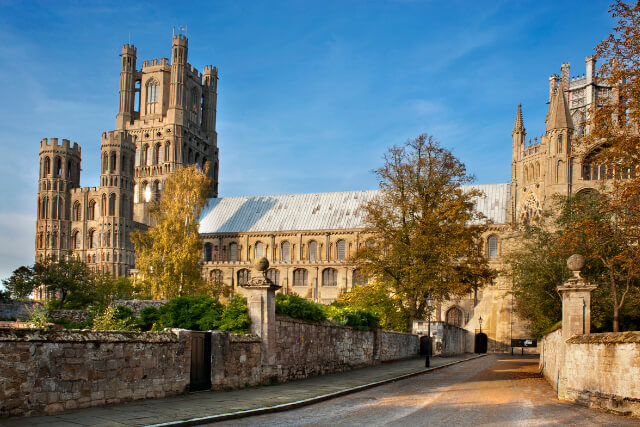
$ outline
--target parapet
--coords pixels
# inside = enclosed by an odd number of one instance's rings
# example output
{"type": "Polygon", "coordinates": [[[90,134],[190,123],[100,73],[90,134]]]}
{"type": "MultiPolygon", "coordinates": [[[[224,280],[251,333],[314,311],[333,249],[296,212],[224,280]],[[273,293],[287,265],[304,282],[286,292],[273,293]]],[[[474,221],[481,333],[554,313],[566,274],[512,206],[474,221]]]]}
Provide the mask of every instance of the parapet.
{"type": "Polygon", "coordinates": [[[217,76],[218,72],[218,68],[211,65],[207,65],[204,67],[204,71],[203,74],[206,75],[208,74],[217,76]]]}
{"type": "Polygon", "coordinates": [[[179,34],[173,36],[173,45],[176,46],[176,45],[181,46],[187,47],[188,45],[188,39],[185,35],[179,34]]]}
{"type": "Polygon", "coordinates": [[[59,144],[59,138],[43,138],[40,143],[40,152],[46,151],[50,151],[55,149],[59,149],[68,150],[77,153],[79,156],[81,153],[81,148],[76,141],[72,146],[70,140],[66,139],[62,139],[62,144],[59,144]]]}
{"type": "Polygon", "coordinates": [[[128,54],[136,56],[137,50],[135,46],[131,44],[124,44],[122,48],[122,54],[128,54]]]}

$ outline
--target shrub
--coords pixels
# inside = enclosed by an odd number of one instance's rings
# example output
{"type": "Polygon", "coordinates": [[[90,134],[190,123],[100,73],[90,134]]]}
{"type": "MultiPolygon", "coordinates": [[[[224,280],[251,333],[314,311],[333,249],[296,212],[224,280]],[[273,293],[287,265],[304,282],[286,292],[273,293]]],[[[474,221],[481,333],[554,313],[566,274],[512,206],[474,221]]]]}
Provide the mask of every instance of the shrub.
{"type": "Polygon", "coordinates": [[[159,322],[160,318],[160,314],[159,310],[152,306],[143,308],[140,312],[140,316],[138,320],[138,324],[142,331],[148,331],[152,329],[153,325],[159,322]]]}
{"type": "Polygon", "coordinates": [[[194,297],[188,296],[184,296],[173,299],[168,303],[160,308],[159,313],[159,319],[157,323],[157,328],[178,328],[194,330],[209,330],[213,324],[220,319],[224,307],[216,299],[205,296],[194,297]]]}
{"type": "Polygon", "coordinates": [[[36,328],[42,328],[46,327],[49,321],[48,316],[48,311],[46,307],[40,303],[36,303],[31,307],[26,309],[29,317],[29,322],[36,328]]]}
{"type": "Polygon", "coordinates": [[[131,311],[125,307],[109,305],[105,308],[97,312],[93,319],[91,330],[137,330],[135,323],[131,317],[131,311]],[[127,309],[128,311],[128,317],[127,314],[127,309]]]}
{"type": "Polygon", "coordinates": [[[276,294],[276,313],[279,314],[287,315],[293,318],[314,322],[321,322],[327,319],[321,305],[308,300],[293,294],[276,294]]]}
{"type": "Polygon", "coordinates": [[[235,296],[230,300],[228,305],[224,309],[220,319],[214,324],[218,329],[232,333],[249,333],[250,320],[248,315],[247,302],[246,298],[239,296],[235,296]]]}
{"type": "Polygon", "coordinates": [[[372,312],[355,308],[350,306],[338,304],[335,303],[328,306],[324,306],[324,310],[328,318],[337,323],[343,326],[349,326],[359,330],[370,330],[378,327],[380,319],[377,315],[372,312]]]}

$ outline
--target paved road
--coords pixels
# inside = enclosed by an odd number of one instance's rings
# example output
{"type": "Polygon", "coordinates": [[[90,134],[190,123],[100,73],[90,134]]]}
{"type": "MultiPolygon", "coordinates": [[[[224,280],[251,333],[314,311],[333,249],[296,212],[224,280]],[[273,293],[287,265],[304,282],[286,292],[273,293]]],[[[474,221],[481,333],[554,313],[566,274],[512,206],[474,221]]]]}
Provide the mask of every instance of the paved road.
{"type": "Polygon", "coordinates": [[[640,421],[605,413],[600,411],[558,401],[553,390],[544,379],[537,375],[537,358],[527,358],[492,355],[428,374],[397,382],[310,406],[286,412],[235,420],[214,425],[258,425],[333,426],[337,425],[398,426],[514,426],[566,425],[587,426],[640,425],[640,421]]]}

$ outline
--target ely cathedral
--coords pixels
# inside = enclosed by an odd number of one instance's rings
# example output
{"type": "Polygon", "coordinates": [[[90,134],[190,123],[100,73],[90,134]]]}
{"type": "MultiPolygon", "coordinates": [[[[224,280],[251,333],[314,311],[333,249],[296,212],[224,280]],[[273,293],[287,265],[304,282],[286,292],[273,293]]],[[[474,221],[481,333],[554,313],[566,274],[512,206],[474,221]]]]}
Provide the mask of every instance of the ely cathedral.
{"type": "MultiPolygon", "coordinates": [[[[121,57],[119,104],[115,130],[103,134],[101,142],[101,171],[99,187],[80,187],[81,148],[67,140],[45,139],[40,142],[40,165],[35,257],[38,262],[50,256],[59,257],[70,251],[93,269],[118,276],[128,276],[135,265],[135,253],[128,236],[133,230],[148,228],[148,204],[161,196],[164,181],[172,171],[185,165],[210,163],[209,174],[212,181],[212,195],[199,221],[202,244],[202,275],[209,281],[223,284],[235,292],[254,275],[253,262],[265,255],[271,263],[266,275],[286,293],[294,293],[321,303],[329,303],[355,286],[366,285],[367,279],[347,261],[367,240],[359,207],[378,194],[378,190],[218,198],[218,156],[216,118],[218,70],[207,65],[202,73],[187,62],[188,40],[184,35],[173,36],[171,57],[145,61],[138,71],[136,47],[124,44],[121,57]]],[[[611,171],[592,162],[593,151],[579,152],[572,144],[573,139],[589,131],[584,124],[588,107],[614,95],[614,91],[596,78],[594,58],[587,57],[585,75],[570,79],[569,64],[562,64],[560,76],[552,75],[549,79],[548,110],[544,135],[527,140],[522,111],[518,104],[512,136],[511,183],[467,186],[481,189],[486,196],[476,199],[476,206],[491,222],[484,237],[484,252],[492,266],[500,271],[502,258],[516,242],[518,226],[531,220],[540,214],[553,194],[569,195],[596,188],[599,180],[609,179],[611,171]]],[[[434,319],[468,329],[472,336],[480,326],[489,339],[489,351],[507,351],[511,338],[526,338],[528,334],[513,312],[509,283],[500,275],[494,283],[464,298],[446,302],[436,308],[434,319]]],[[[425,322],[415,320],[414,332],[426,330],[425,322]]]]}

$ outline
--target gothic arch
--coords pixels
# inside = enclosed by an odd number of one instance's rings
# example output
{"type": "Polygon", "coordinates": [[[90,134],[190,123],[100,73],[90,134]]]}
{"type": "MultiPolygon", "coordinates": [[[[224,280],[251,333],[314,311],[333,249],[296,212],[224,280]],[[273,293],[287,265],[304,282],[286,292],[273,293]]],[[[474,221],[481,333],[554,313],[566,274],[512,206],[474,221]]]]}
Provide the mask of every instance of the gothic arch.
{"type": "Polygon", "coordinates": [[[457,306],[453,306],[447,310],[445,318],[447,324],[459,327],[463,327],[463,313],[462,309],[457,306]]]}
{"type": "Polygon", "coordinates": [[[537,219],[541,216],[542,212],[542,203],[538,199],[534,193],[529,193],[525,198],[521,207],[519,215],[520,223],[524,224],[528,224],[532,221],[537,219]]]}

